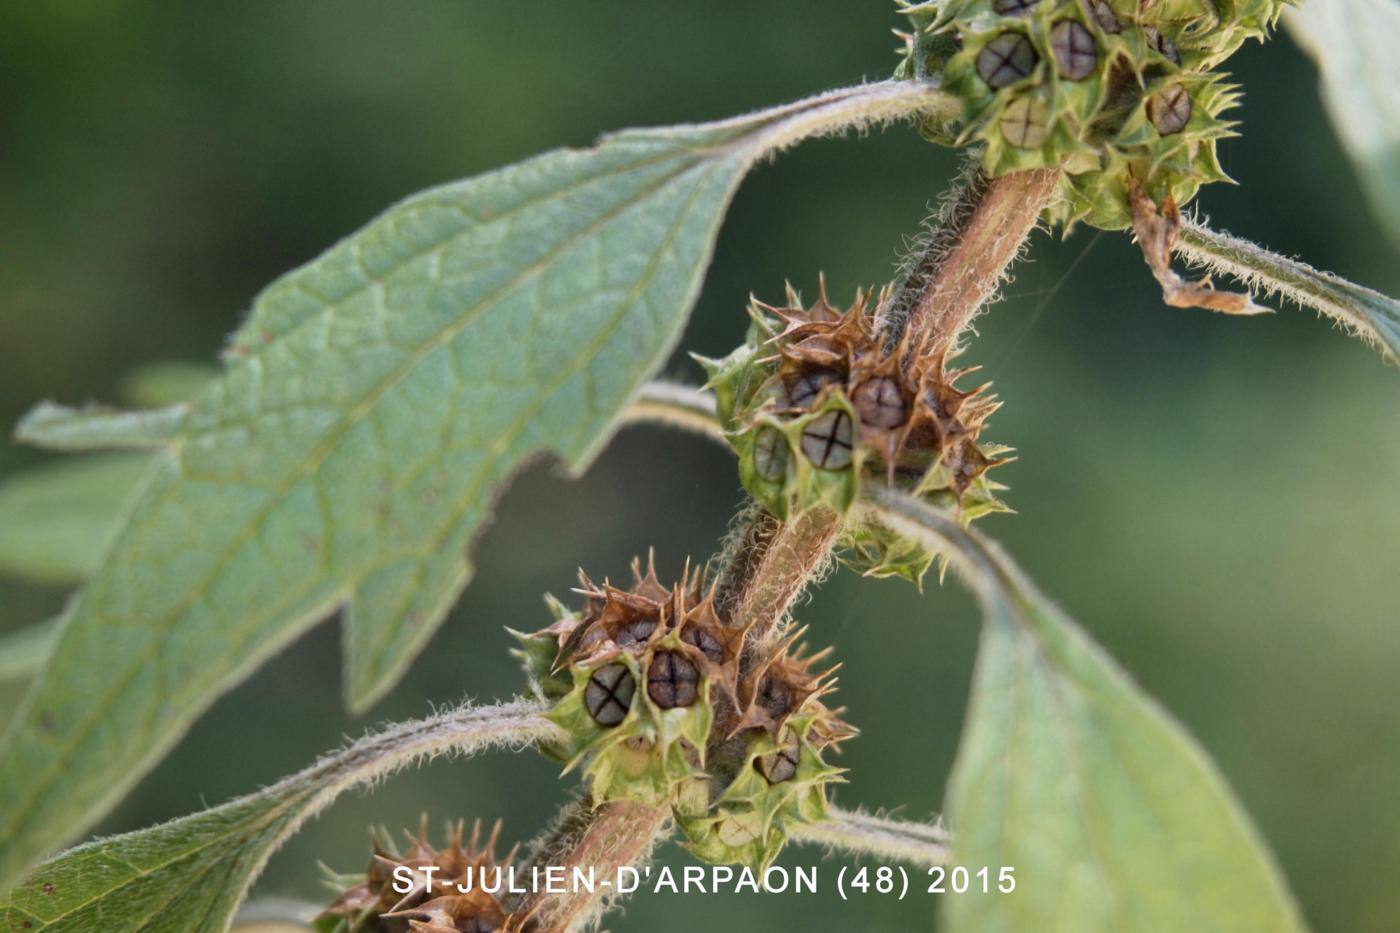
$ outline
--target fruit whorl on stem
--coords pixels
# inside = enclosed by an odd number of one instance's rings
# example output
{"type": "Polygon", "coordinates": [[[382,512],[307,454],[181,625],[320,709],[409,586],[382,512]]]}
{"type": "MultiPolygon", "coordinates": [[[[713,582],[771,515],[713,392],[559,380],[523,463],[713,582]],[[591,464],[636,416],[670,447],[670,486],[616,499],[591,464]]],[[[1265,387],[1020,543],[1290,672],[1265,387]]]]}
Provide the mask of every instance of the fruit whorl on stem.
{"type": "MultiPolygon", "coordinates": [[[[519,927],[497,898],[483,888],[501,888],[497,873],[507,868],[516,855],[515,847],[499,862],[495,855],[501,827],[498,821],[483,842],[480,821],[474,822],[470,837],[464,842],[462,822],[448,825],[447,844],[437,849],[429,842],[426,815],[417,834],[407,833],[408,848],[402,853],[393,845],[387,833],[372,833],[373,856],[363,879],[352,885],[314,921],[320,933],[503,933],[519,927]],[[414,887],[405,894],[394,890],[395,869],[409,867],[414,887]],[[430,883],[422,868],[437,867],[430,883]]],[[[347,879],[335,878],[338,888],[347,879]]]]}
{"type": "Polygon", "coordinates": [[[744,632],[724,626],[715,611],[713,586],[707,585],[704,573],[687,568],[680,581],[668,589],[659,582],[650,558],[645,571],[634,561],[632,587],[623,590],[606,581],[599,586],[583,574],[578,592],[586,599],[583,611],[573,614],[555,601],[556,623],[538,633],[519,637],[533,689],[555,704],[548,715],[570,736],[557,754],[567,762],[566,770],[582,766],[595,803],[627,798],[658,806],[670,802],[683,782],[701,778],[717,699],[737,697],[739,661],[744,632]]]}
{"type": "Polygon", "coordinates": [[[1237,134],[1222,114],[1238,102],[1238,92],[1216,68],[1249,38],[1265,39],[1286,0],[932,0],[900,7],[913,25],[897,75],[912,78],[941,73],[942,87],[962,99],[961,119],[924,125],[925,136],[944,145],[983,144],[983,167],[993,176],[1024,169],[1064,167],[1060,193],[1046,217],[1068,227],[1081,220],[1106,230],[1131,227],[1128,193],[1131,179],[1137,179],[1157,203],[1187,204],[1202,184],[1228,179],[1217,160],[1217,140],[1237,134]]]}
{"type": "MultiPolygon", "coordinates": [[[[986,471],[1006,461],[1007,448],[978,444],[982,428],[1000,405],[984,385],[964,390],[956,384],[973,369],[949,370],[950,347],[915,345],[907,338],[891,346],[877,327],[874,309],[889,300],[889,288],[876,295],[861,290],[844,312],[831,306],[823,280],[818,299],[807,307],[789,286],[786,303],[780,307],[754,300],[749,307],[752,323],[746,343],[724,360],[699,360],[708,370],[722,425],[739,456],[741,478],[748,492],[781,519],[821,506],[844,514],[855,501],[861,482],[894,482],[970,520],[1005,508],[994,495],[1001,487],[987,478],[986,471]]],[[[846,562],[871,575],[899,575],[918,581],[935,556],[894,539],[890,533],[863,525],[846,528],[846,562]]]]}

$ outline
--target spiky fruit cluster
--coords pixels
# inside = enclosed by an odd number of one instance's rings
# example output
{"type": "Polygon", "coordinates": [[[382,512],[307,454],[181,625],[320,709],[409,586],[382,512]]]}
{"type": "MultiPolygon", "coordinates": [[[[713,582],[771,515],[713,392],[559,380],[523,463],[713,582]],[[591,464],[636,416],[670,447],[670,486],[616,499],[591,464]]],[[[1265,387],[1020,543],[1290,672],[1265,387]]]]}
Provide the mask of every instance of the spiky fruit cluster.
{"type": "Polygon", "coordinates": [[[520,928],[496,897],[482,887],[501,888],[494,874],[514,860],[515,848],[498,862],[495,855],[501,824],[497,823],[483,843],[480,822],[474,823],[470,837],[464,843],[462,822],[449,826],[446,846],[435,848],[429,842],[425,818],[417,834],[407,833],[408,848],[400,853],[385,833],[373,834],[373,856],[363,879],[336,877],[331,882],[345,892],[314,921],[319,933],[504,933],[520,928]],[[395,870],[403,865],[412,869],[413,889],[401,894],[394,890],[395,870]],[[431,882],[421,869],[436,866],[431,882]]]}
{"type": "Polygon", "coordinates": [[[1189,201],[1203,183],[1228,179],[1217,159],[1216,141],[1234,134],[1235,123],[1221,117],[1240,97],[1216,68],[1249,38],[1265,38],[1288,0],[931,0],[902,8],[914,24],[898,74],[911,77],[942,73],[942,87],[961,98],[964,112],[954,123],[927,123],[925,134],[948,146],[984,142],[983,167],[993,176],[1020,169],[1064,166],[1061,196],[1050,209],[1050,220],[1070,225],[1080,220],[1105,229],[1123,229],[1132,225],[1127,195],[1130,178],[1137,178],[1158,204],[1171,197],[1179,206],[1189,201]]]}
{"type": "Polygon", "coordinates": [[[772,863],[786,842],[792,825],[822,821],[827,815],[827,785],[841,781],[844,770],[824,762],[823,752],[857,733],[823,702],[835,686],[834,669],[813,670],[828,654],[805,655],[795,644],[800,632],[779,645],[764,663],[755,665],[740,681],[740,704],[733,718],[721,724],[724,738],[715,755],[724,761],[710,782],[710,801],[704,809],[677,806],[677,822],[688,838],[688,846],[699,858],[718,863],[739,862],[760,871],[772,863]]]}
{"type": "Polygon", "coordinates": [[[822,702],[833,686],[832,671],[813,672],[822,655],[803,656],[790,637],[765,654],[762,663],[743,659],[745,631],[723,623],[703,574],[688,570],[673,588],[661,585],[650,560],[644,573],[639,561],[633,564],[633,586],[624,590],[605,581],[600,587],[582,575],[583,610],[574,614],[552,599],[556,622],[539,633],[518,636],[532,690],[553,704],[549,715],[567,734],[556,756],[585,772],[594,804],[623,799],[670,807],[697,854],[707,860],[766,866],[784,843],[788,823],[822,819],[826,814],[825,789],[841,772],[821,760],[825,749],[855,733],[822,702]]]}
{"type": "Polygon", "coordinates": [[[634,561],[632,588],[623,590],[605,581],[600,587],[583,574],[579,591],[587,599],[583,612],[573,613],[551,600],[556,622],[540,633],[521,637],[527,672],[537,693],[554,704],[548,716],[568,733],[567,745],[557,750],[569,769],[583,767],[595,803],[625,798],[657,806],[673,802],[682,784],[704,778],[705,757],[713,723],[716,693],[735,698],[743,632],[724,627],[715,612],[712,592],[705,592],[703,574],[688,571],[674,588],[661,585],[649,560],[646,572],[634,561]]]}
{"type": "MultiPolygon", "coordinates": [[[[746,343],[723,361],[698,358],[709,374],[721,422],[739,457],[741,480],[750,494],[781,519],[821,505],[843,513],[854,503],[862,481],[895,482],[941,507],[957,510],[966,521],[1006,508],[994,494],[1003,487],[987,478],[987,470],[1007,461],[1008,448],[979,444],[979,434],[999,404],[983,387],[958,389],[957,380],[973,370],[948,371],[948,349],[913,351],[903,340],[891,346],[877,330],[873,312],[888,296],[858,292],[852,305],[842,313],[829,304],[824,281],[817,301],[806,308],[790,286],[785,307],[755,301],[749,307],[752,322],[746,343]]],[[[847,529],[845,560],[870,575],[899,575],[918,581],[936,556],[876,526],[854,525],[847,529]]]]}

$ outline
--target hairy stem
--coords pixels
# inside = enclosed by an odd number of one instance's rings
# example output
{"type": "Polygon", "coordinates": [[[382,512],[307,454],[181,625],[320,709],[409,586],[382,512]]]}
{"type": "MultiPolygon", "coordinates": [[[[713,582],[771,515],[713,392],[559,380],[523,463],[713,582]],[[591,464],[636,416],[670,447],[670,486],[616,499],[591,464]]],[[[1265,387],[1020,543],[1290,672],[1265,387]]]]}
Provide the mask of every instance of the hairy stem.
{"type": "Polygon", "coordinates": [[[725,439],[717,418],[715,397],[710,393],[699,388],[663,381],[651,381],[643,385],[622,417],[622,424],[641,422],[660,423],[705,436],[724,443],[725,439]]]}
{"type": "Polygon", "coordinates": [[[841,811],[833,808],[830,818],[821,822],[795,827],[792,832],[794,840],[823,845],[828,848],[878,856],[883,859],[904,861],[918,866],[929,867],[948,864],[951,858],[949,834],[939,825],[906,822],[857,812],[841,811]]]}
{"type": "Polygon", "coordinates": [[[1297,260],[1273,253],[1251,242],[1210,228],[1200,221],[1185,220],[1174,245],[1175,251],[1194,264],[1204,266],[1209,272],[1230,275],[1255,292],[1278,296],[1323,314],[1380,349],[1392,360],[1400,363],[1400,301],[1327,272],[1315,269],[1297,260]]]}
{"type": "Polygon", "coordinates": [[[834,512],[824,508],[810,510],[786,523],[755,503],[742,518],[730,552],[723,561],[716,603],[720,615],[728,624],[749,631],[748,646],[763,646],[774,631],[781,629],[791,606],[828,561],[841,518],[834,512]]]}
{"type": "Polygon", "coordinates": [[[944,207],[939,228],[933,232],[917,260],[910,266],[907,279],[883,312],[884,324],[895,339],[907,333],[914,348],[925,353],[955,348],[973,319],[994,296],[1044,209],[1050,204],[1060,177],[1059,168],[1016,171],[993,179],[975,171],[967,185],[944,207]]]}
{"type": "MultiPolygon", "coordinates": [[[[670,815],[669,809],[652,807],[629,801],[612,802],[597,808],[586,798],[567,807],[550,833],[539,843],[524,867],[526,877],[532,868],[563,867],[569,877],[576,866],[587,872],[591,868],[598,881],[615,879],[619,868],[645,861],[667,833],[670,815]]],[[[529,918],[529,929],[541,932],[581,929],[606,907],[607,895],[591,893],[579,886],[581,890],[550,894],[543,890],[527,893],[509,907],[512,911],[529,918]]]]}
{"type": "MultiPolygon", "coordinates": [[[[982,306],[992,297],[1055,191],[1059,170],[1035,170],[989,179],[978,174],[958,197],[921,257],[911,265],[891,307],[882,311],[882,324],[894,339],[907,332],[912,346],[929,349],[955,344],[982,306]]],[[[794,602],[829,563],[842,519],[830,510],[814,509],[786,523],[752,502],[742,514],[721,561],[717,602],[721,617],[730,625],[750,627],[745,649],[749,664],[769,648],[794,602]]],[[[601,878],[622,865],[645,859],[670,830],[669,807],[651,808],[634,803],[615,803],[596,808],[585,802],[572,806],[537,844],[530,865],[594,866],[601,878]]],[[[528,929],[541,932],[579,929],[603,910],[605,896],[582,891],[551,895],[532,895],[512,909],[534,911],[528,929]]],[[[708,402],[644,390],[628,420],[660,420],[702,431],[708,402]]],[[[868,816],[857,826],[849,821],[838,829],[847,836],[892,843],[868,816]]],[[[923,846],[923,858],[931,858],[937,839],[905,840],[906,844],[923,846]]],[[[840,844],[815,830],[810,840],[840,844]]]]}

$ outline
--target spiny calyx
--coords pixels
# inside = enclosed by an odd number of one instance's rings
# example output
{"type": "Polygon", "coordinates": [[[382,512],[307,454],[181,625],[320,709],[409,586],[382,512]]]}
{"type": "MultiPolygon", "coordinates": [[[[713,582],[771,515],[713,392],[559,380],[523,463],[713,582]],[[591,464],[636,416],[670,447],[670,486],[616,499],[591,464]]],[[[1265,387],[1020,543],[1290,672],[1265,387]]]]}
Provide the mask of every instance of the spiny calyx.
{"type": "Polygon", "coordinates": [[[949,145],[984,144],[983,167],[992,175],[1033,168],[1064,167],[1060,195],[1048,210],[1049,220],[1069,225],[1081,220],[1106,230],[1130,227],[1129,180],[1136,179],[1157,203],[1187,204],[1203,183],[1227,180],[1216,155],[1217,140],[1233,135],[1236,124],[1221,117],[1240,97],[1217,68],[1249,38],[1265,39],[1287,0],[933,0],[901,6],[915,28],[905,38],[904,58],[896,74],[912,79],[941,75],[942,87],[962,100],[963,112],[954,122],[927,123],[923,130],[930,140],[949,145]]]}
{"type": "MultiPolygon", "coordinates": [[[[790,286],[784,307],[752,301],[749,308],[752,322],[746,343],[722,361],[697,358],[708,371],[721,423],[739,457],[741,481],[752,496],[781,519],[819,506],[845,513],[855,501],[862,481],[895,482],[939,506],[954,509],[967,521],[1006,507],[994,496],[1002,487],[986,477],[987,470],[1007,461],[1008,448],[978,444],[979,434],[999,403],[981,386],[968,390],[957,388],[958,379],[974,370],[948,371],[948,347],[912,347],[907,340],[890,342],[878,328],[873,310],[885,304],[890,290],[882,291],[872,306],[870,293],[858,292],[852,305],[842,313],[829,304],[824,281],[817,301],[807,308],[790,286]]],[[[936,556],[879,528],[847,523],[844,560],[870,575],[899,575],[918,581],[936,556]]]]}
{"type": "Polygon", "coordinates": [[[745,631],[721,620],[703,574],[688,569],[672,588],[661,584],[649,559],[645,571],[634,561],[632,586],[626,590],[582,576],[583,611],[571,612],[553,600],[556,623],[533,635],[518,635],[532,690],[553,704],[549,716],[567,735],[553,754],[585,772],[594,805],[622,799],[669,807],[699,857],[766,867],[786,841],[788,823],[822,819],[826,813],[825,787],[842,773],[822,761],[822,751],[855,733],[822,700],[834,686],[834,669],[815,671],[825,654],[805,655],[795,645],[796,635],[745,656],[745,631]]]}
{"type": "Polygon", "coordinates": [[[791,825],[821,821],[828,816],[827,785],[841,781],[844,770],[824,762],[823,752],[857,733],[822,701],[835,688],[834,668],[814,670],[827,657],[828,651],[806,656],[797,644],[800,631],[776,646],[763,662],[753,664],[740,681],[740,706],[721,725],[722,738],[715,752],[716,766],[710,782],[708,803],[704,808],[676,806],[677,822],[688,839],[687,847],[703,860],[719,863],[737,862],[761,871],[774,861],[788,838],[791,825]]]}
{"type": "Polygon", "coordinates": [[[605,581],[600,587],[582,573],[579,591],[586,599],[584,611],[575,613],[551,599],[556,622],[539,633],[519,637],[532,690],[554,704],[548,716],[568,733],[565,745],[556,750],[570,769],[583,766],[595,803],[628,798],[656,806],[670,804],[682,783],[702,777],[717,693],[737,697],[739,660],[744,632],[723,626],[715,611],[712,588],[707,590],[703,573],[687,570],[680,582],[669,588],[661,585],[650,560],[644,574],[639,561],[633,563],[633,586],[624,590],[605,581]]]}
{"type": "Polygon", "coordinates": [[[372,833],[373,855],[364,877],[335,876],[327,880],[343,894],[314,921],[319,933],[503,933],[520,929],[523,918],[514,918],[488,888],[501,889],[496,873],[511,863],[517,851],[513,848],[501,861],[494,856],[500,832],[499,821],[483,843],[480,822],[474,823],[470,837],[464,843],[462,822],[449,825],[446,845],[437,849],[429,843],[426,816],[417,834],[407,833],[408,847],[401,853],[384,832],[372,833]],[[395,891],[394,882],[403,882],[405,876],[413,881],[407,894],[395,891]],[[410,869],[396,877],[396,869],[410,869]]]}

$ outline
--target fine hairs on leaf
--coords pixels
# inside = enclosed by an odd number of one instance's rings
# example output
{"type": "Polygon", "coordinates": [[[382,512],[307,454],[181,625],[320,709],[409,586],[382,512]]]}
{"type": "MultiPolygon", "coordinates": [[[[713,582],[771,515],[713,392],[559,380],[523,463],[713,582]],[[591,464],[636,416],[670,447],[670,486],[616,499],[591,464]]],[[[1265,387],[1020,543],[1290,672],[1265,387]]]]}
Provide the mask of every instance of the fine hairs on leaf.
{"type": "Polygon", "coordinates": [[[217,933],[226,929],[243,896],[273,852],[307,820],[316,815],[347,789],[371,783],[401,768],[444,755],[468,756],[493,747],[516,748],[557,738],[560,729],[543,717],[544,705],[532,700],[492,706],[466,706],[414,722],[399,724],[360,739],[302,771],[263,790],[213,808],[140,831],[86,843],[42,864],[6,898],[0,899],[0,929],[57,930],[108,933],[156,929],[194,933],[217,933]]]}
{"type": "Polygon", "coordinates": [[[799,826],[794,829],[793,838],[800,841],[825,846],[830,850],[872,856],[882,861],[902,861],[918,867],[928,868],[951,864],[950,835],[939,824],[921,824],[891,819],[858,812],[835,809],[828,820],[799,826]]]}
{"type": "Polygon", "coordinates": [[[974,531],[904,493],[875,486],[866,493],[870,518],[903,533],[946,548],[961,576],[981,599],[984,624],[967,720],[949,787],[945,814],[954,837],[953,861],[961,865],[1015,865],[1019,881],[1015,898],[972,893],[942,902],[948,928],[958,933],[995,929],[1026,929],[1070,933],[1140,929],[1184,930],[1214,928],[1265,933],[1305,929],[1278,869],[1223,780],[1200,747],[1073,622],[1034,588],[1009,558],[974,531]]]}
{"type": "Polygon", "coordinates": [[[503,482],[529,458],[551,451],[577,472],[597,455],[638,386],[661,364],[681,333],[731,194],[753,162],[806,138],[947,109],[948,98],[931,85],[888,82],[850,88],[718,123],[622,132],[585,151],[563,150],[409,198],[316,260],[269,286],[232,339],[221,378],[191,402],[176,438],[156,454],[145,485],[90,586],[78,596],[58,644],[0,745],[0,888],[28,863],[92,823],[166,752],[204,707],[311,625],[343,606],[348,641],[346,695],[355,710],[368,706],[401,676],[468,581],[467,550],[503,482]]]}
{"type": "Polygon", "coordinates": [[[1191,263],[1215,273],[1233,277],[1255,292],[1268,296],[1277,296],[1318,312],[1377,349],[1393,362],[1400,362],[1400,301],[1327,272],[1317,270],[1298,260],[1278,255],[1242,238],[1213,230],[1202,219],[1183,221],[1174,250],[1191,263]]]}
{"type": "Polygon", "coordinates": [[[98,408],[77,409],[51,403],[41,403],[29,412],[19,423],[15,431],[15,439],[22,443],[57,451],[130,450],[158,449],[174,441],[179,435],[188,406],[182,403],[158,409],[126,411],[98,408]]]}

